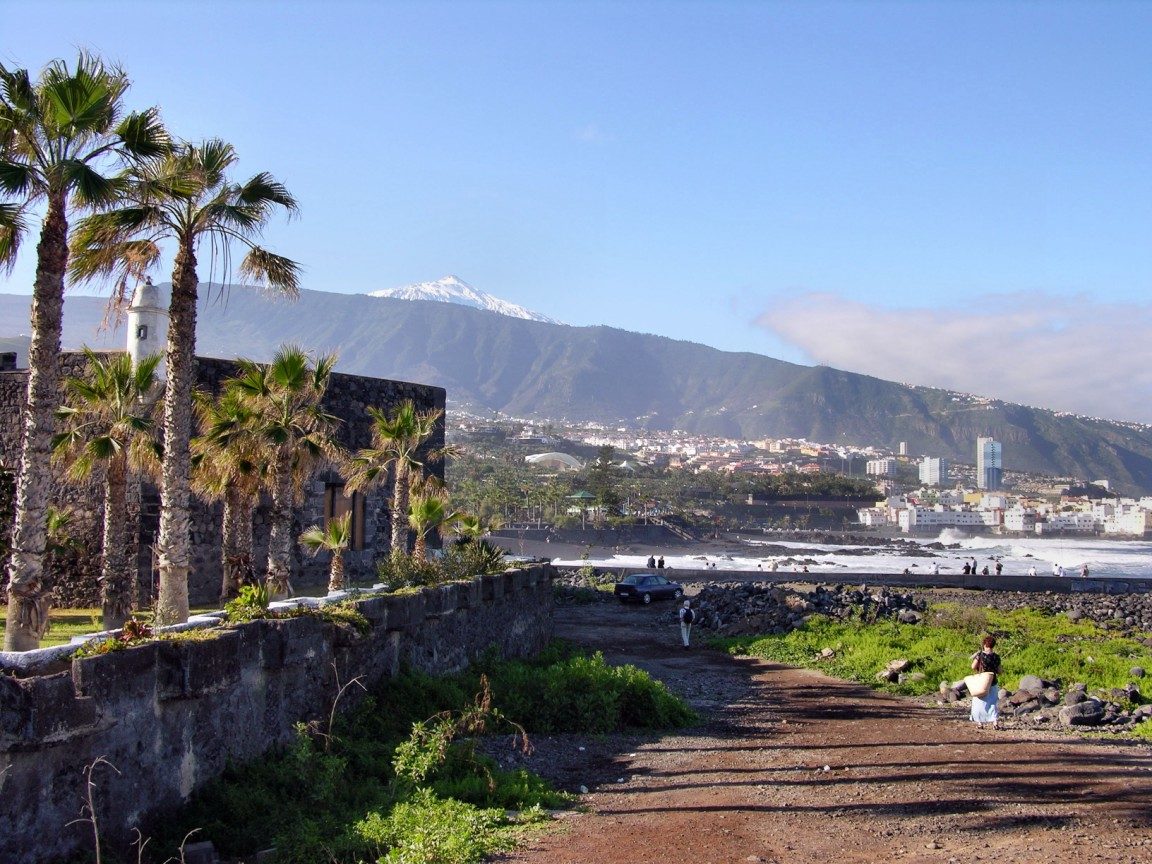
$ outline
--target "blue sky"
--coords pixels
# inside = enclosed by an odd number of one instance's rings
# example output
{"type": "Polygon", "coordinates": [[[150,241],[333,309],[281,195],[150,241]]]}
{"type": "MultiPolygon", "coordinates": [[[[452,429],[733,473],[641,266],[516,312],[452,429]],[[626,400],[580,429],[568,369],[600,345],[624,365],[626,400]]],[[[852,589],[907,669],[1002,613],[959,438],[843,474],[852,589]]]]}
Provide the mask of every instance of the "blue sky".
{"type": "MultiPolygon", "coordinates": [[[[305,288],[362,293],[456,274],[475,287],[574,325],[605,324],[924,384],[951,387],[1048,407],[1152,422],[1152,311],[1152,66],[1147,59],[1152,3],[488,2],[427,3],[279,2],[0,2],[0,61],[33,69],[85,46],[122,65],[133,78],[132,106],[159,105],[173,132],[188,139],[221,136],[238,147],[242,173],[271,170],[301,199],[301,219],[272,228],[266,244],[305,264],[305,288]]],[[[29,293],[33,274],[32,245],[0,291],[29,293]]]]}

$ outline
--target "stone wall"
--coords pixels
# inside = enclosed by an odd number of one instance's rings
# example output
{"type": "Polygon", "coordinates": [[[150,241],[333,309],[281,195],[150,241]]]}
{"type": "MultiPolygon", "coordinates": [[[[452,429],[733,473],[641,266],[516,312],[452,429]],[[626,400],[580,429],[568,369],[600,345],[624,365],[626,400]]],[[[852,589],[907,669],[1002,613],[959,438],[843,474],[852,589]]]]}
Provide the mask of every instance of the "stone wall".
{"type": "MultiPolygon", "coordinates": [[[[410,399],[420,411],[446,408],[444,388],[363,376],[332,374],[323,408],[341,419],[337,441],[348,450],[371,446],[371,424],[365,408],[374,406],[387,412],[410,399]]],[[[188,581],[191,604],[210,605],[218,599],[222,572],[220,556],[222,505],[193,497],[192,515],[192,570],[188,581]]],[[[130,489],[130,517],[137,527],[130,535],[130,554],[137,559],[142,604],[147,605],[156,589],[152,550],[159,524],[159,494],[154,484],[141,480],[130,489]]],[[[373,580],[375,559],[386,556],[390,541],[389,484],[365,493],[365,548],[345,553],[346,577],[354,582],[373,580]]],[[[21,413],[26,397],[27,371],[0,368],[0,467],[18,468],[22,432],[21,413]]],[[[77,537],[93,550],[100,550],[100,514],[103,499],[97,482],[75,490],[60,483],[53,504],[68,502],[77,512],[77,537]]],[[[303,500],[294,520],[294,534],[322,521],[325,484],[341,479],[331,468],[321,468],[305,486],[303,500]]],[[[294,546],[293,583],[297,588],[326,585],[329,560],[327,552],[314,557],[294,546]]],[[[223,381],[238,371],[234,361],[197,357],[198,387],[215,393],[223,381]]],[[[255,540],[254,561],[261,573],[266,551],[269,509],[265,500],[254,516],[255,540]]],[[[61,377],[82,374],[85,363],[83,354],[61,354],[61,377]]],[[[423,452],[444,445],[444,429],[442,421],[423,452]]],[[[428,471],[443,479],[443,464],[431,464],[428,471]]],[[[95,602],[96,593],[87,602],[95,602]]]]}
{"type": "Polygon", "coordinates": [[[154,642],[101,656],[71,660],[68,670],[19,678],[0,673],[0,861],[36,864],[74,853],[91,842],[88,826],[67,825],[80,814],[83,768],[102,755],[121,772],[104,771],[99,778],[99,817],[104,835],[112,844],[124,844],[131,828],[154,814],[181,804],[195,790],[221,774],[228,762],[242,763],[293,739],[295,722],[327,718],[337,689],[336,670],[342,683],[361,675],[367,685],[379,684],[407,667],[435,674],[457,672],[490,648],[508,657],[531,656],[552,638],[552,569],[544,565],[403,595],[382,595],[356,604],[372,625],[367,636],[310,616],[285,620],[256,621],[220,630],[215,639],[154,642]]]}

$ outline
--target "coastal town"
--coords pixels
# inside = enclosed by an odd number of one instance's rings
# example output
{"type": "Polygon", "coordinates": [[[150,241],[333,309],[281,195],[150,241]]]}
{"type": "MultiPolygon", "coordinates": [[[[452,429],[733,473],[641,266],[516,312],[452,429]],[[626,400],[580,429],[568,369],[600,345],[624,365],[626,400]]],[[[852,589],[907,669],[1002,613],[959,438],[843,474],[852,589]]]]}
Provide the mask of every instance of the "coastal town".
{"type": "Polygon", "coordinates": [[[832,444],[797,438],[746,440],[694,435],[677,431],[659,432],[606,427],[602,424],[543,423],[501,417],[494,420],[457,413],[449,415],[449,435],[462,443],[497,442],[522,456],[526,463],[561,474],[582,471],[591,460],[565,451],[612,449],[622,473],[646,469],[699,475],[710,471],[729,477],[762,477],[831,474],[867,480],[875,485],[877,504],[855,509],[859,527],[885,532],[934,535],[945,529],[1022,536],[1111,536],[1119,538],[1142,538],[1152,532],[1152,496],[1125,496],[1112,491],[1110,480],[1054,477],[1004,469],[1003,443],[987,436],[973,442],[973,462],[957,464],[939,456],[913,455],[905,442],[893,449],[877,445],[832,444]]]}

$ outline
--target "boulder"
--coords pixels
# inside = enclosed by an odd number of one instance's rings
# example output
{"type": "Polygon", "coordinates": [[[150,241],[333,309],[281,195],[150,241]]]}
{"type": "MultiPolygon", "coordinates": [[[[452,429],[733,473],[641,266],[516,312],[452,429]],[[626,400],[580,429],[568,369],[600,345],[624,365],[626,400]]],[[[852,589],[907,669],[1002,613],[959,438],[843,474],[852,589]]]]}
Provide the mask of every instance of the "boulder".
{"type": "Polygon", "coordinates": [[[886,667],[887,670],[898,674],[906,671],[911,668],[911,661],[904,659],[898,659],[889,661],[886,667]]]}
{"type": "Polygon", "coordinates": [[[1013,716],[1019,716],[1031,713],[1037,711],[1043,707],[1042,702],[1038,699],[1033,699],[1026,702],[1016,705],[1013,711],[1013,716]]]}
{"type": "Polygon", "coordinates": [[[1085,701],[1089,698],[1084,690],[1076,689],[1071,689],[1064,694],[1063,701],[1065,705],[1074,705],[1085,701]]]}
{"type": "Polygon", "coordinates": [[[1018,687],[1018,691],[1028,691],[1035,694],[1045,689],[1045,683],[1040,677],[1033,675],[1026,675],[1021,677],[1018,687]]]}
{"type": "Polygon", "coordinates": [[[1060,711],[1058,716],[1061,724],[1065,726],[1093,726],[1098,725],[1103,721],[1105,714],[1102,702],[1092,699],[1072,705],[1066,705],[1060,711]]]}
{"type": "Polygon", "coordinates": [[[1039,698],[1047,705],[1058,705],[1061,701],[1061,695],[1059,690],[1054,687],[1047,687],[1039,694],[1039,698]]]}
{"type": "Polygon", "coordinates": [[[1144,668],[1137,666],[1130,669],[1130,676],[1137,679],[1143,678],[1146,674],[1144,668]]]}

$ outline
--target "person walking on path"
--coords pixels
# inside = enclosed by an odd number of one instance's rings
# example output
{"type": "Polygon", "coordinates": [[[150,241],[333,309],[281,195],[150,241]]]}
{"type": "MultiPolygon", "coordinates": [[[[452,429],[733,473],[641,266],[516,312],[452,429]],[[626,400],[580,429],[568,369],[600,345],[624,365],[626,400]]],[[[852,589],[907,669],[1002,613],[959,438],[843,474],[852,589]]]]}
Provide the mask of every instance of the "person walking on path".
{"type": "Polygon", "coordinates": [[[999,729],[998,701],[999,697],[998,677],[1001,667],[1001,659],[995,651],[996,638],[989,634],[983,638],[980,650],[971,656],[971,669],[978,673],[988,672],[993,674],[992,684],[987,693],[979,697],[972,695],[970,717],[981,729],[986,722],[994,729],[999,729]]]}
{"type": "Polygon", "coordinates": [[[690,637],[692,625],[695,619],[695,614],[691,607],[690,600],[685,600],[679,612],[679,617],[680,629],[683,646],[687,650],[690,646],[690,637]]]}
{"type": "Polygon", "coordinates": [[[646,567],[649,569],[655,569],[656,565],[656,561],[654,557],[650,555],[647,560],[646,567]]]}
{"type": "Polygon", "coordinates": [[[658,560],[656,565],[658,569],[665,569],[665,561],[663,555],[661,555],[658,560]]]}

